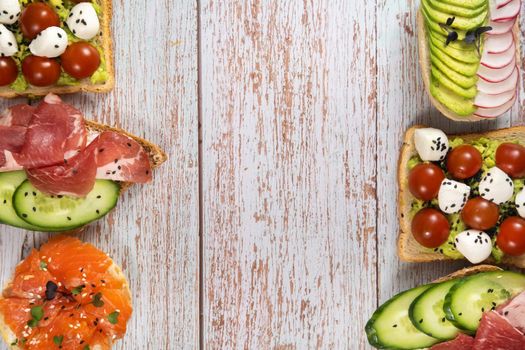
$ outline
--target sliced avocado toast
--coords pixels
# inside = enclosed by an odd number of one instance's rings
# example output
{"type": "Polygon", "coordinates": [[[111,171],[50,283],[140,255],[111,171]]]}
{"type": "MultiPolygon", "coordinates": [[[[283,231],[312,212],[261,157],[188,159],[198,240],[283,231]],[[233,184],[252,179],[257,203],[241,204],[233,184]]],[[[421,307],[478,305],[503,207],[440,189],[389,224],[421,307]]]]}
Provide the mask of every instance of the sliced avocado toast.
{"type": "Polygon", "coordinates": [[[515,272],[503,271],[489,265],[483,265],[460,271],[447,278],[436,283],[420,286],[398,294],[379,307],[368,322],[365,328],[370,345],[380,349],[401,349],[406,350],[428,348],[435,344],[453,339],[460,333],[472,335],[476,333],[483,313],[494,310],[500,305],[508,301],[525,290],[525,275],[515,272]]]}

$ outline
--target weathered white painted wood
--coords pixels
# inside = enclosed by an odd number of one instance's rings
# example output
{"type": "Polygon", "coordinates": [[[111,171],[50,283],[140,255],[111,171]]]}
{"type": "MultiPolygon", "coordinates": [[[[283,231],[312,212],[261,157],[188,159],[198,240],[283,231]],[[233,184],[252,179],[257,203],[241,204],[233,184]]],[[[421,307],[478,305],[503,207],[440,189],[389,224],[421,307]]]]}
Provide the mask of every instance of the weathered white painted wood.
{"type": "MultiPolygon", "coordinates": [[[[122,198],[117,209],[103,221],[87,229],[80,237],[108,252],[123,268],[131,283],[135,309],[126,338],[117,344],[116,349],[194,349],[198,347],[198,270],[199,266],[198,225],[198,142],[197,67],[197,4],[193,0],[171,1],[156,0],[143,2],[114,1],[113,29],[117,80],[116,90],[106,95],[87,94],[63,97],[85,112],[103,122],[121,127],[161,145],[171,158],[154,176],[154,182],[149,185],[132,187],[122,198]]],[[[6,281],[16,264],[33,246],[39,246],[49,235],[33,234],[0,226],[1,281],[6,281]]]]}
{"type": "Polygon", "coordinates": [[[442,128],[448,132],[461,132],[476,131],[508,126],[511,118],[516,116],[516,110],[494,122],[489,122],[470,124],[452,122],[442,116],[430,105],[424,89],[418,65],[417,42],[415,26],[417,1],[396,1],[380,0],[378,6],[377,26],[378,74],[378,115],[377,124],[378,180],[377,187],[379,208],[378,215],[379,303],[383,302],[397,292],[433,279],[458,268],[462,263],[414,264],[400,263],[397,257],[396,246],[398,230],[397,215],[397,163],[403,132],[412,124],[425,124],[442,128]]]}
{"type": "Polygon", "coordinates": [[[203,1],[201,15],[203,172],[204,292],[204,345],[211,349],[260,349],[363,348],[366,342],[362,327],[376,305],[375,270],[375,147],[375,2],[325,1],[254,1],[203,1]]]}

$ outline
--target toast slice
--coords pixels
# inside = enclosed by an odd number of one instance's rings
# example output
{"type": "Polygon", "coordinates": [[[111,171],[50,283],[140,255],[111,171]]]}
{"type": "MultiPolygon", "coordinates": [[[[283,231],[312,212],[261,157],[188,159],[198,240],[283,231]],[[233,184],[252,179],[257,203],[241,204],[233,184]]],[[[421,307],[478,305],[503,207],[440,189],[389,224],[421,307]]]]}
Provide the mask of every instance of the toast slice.
{"type": "MultiPolygon", "coordinates": [[[[398,241],[398,255],[402,261],[411,262],[428,262],[440,260],[453,260],[438,252],[435,252],[420,245],[414,238],[411,232],[411,216],[410,214],[413,197],[408,188],[408,177],[409,171],[407,165],[411,157],[416,156],[417,153],[414,142],[414,134],[415,130],[423,126],[414,126],[407,130],[405,134],[398,164],[398,217],[400,229],[398,241]]],[[[471,134],[453,135],[463,138],[466,142],[483,137],[501,141],[514,141],[518,140],[525,143],[525,126],[519,126],[477,134],[471,134]]],[[[516,266],[521,268],[525,268],[525,255],[517,257],[505,256],[502,261],[502,263],[516,266]]]]}
{"type": "MultiPolygon", "coordinates": [[[[434,98],[430,91],[431,67],[430,56],[430,52],[427,38],[427,34],[424,17],[420,9],[418,10],[417,17],[417,31],[419,55],[419,62],[424,85],[431,102],[443,115],[452,120],[456,121],[473,122],[486,119],[474,115],[466,116],[461,116],[451,111],[444,105],[434,98]]],[[[516,43],[520,43],[520,35],[519,16],[513,28],[513,33],[516,43]]],[[[517,47],[516,54],[517,62],[521,62],[520,44],[515,46],[517,47]]]]}
{"type": "Polygon", "coordinates": [[[480,273],[485,272],[498,271],[503,269],[492,265],[478,265],[476,266],[468,267],[457,271],[446,276],[436,279],[431,283],[438,283],[447,281],[452,279],[461,278],[480,273]]]}
{"type": "Polygon", "coordinates": [[[112,0],[96,0],[100,5],[102,12],[100,20],[101,35],[97,39],[99,44],[103,51],[104,59],[108,76],[108,80],[103,84],[92,84],[88,78],[81,80],[79,84],[74,86],[60,86],[56,85],[45,87],[39,87],[31,86],[25,91],[19,93],[8,86],[0,87],[0,97],[9,98],[14,98],[22,96],[32,97],[37,96],[44,96],[49,93],[62,94],[67,94],[79,92],[87,92],[102,93],[111,91],[115,85],[114,58],[111,31],[112,9],[112,0]]]}
{"type": "MultiPolygon", "coordinates": [[[[4,315],[0,313],[0,334],[8,346],[9,344],[9,349],[16,350],[22,350],[22,348],[17,345],[10,345],[17,343],[17,337],[10,327],[6,324],[5,320],[4,315]]],[[[130,300],[132,300],[132,295],[127,278],[119,266],[113,262],[108,271],[116,280],[122,282],[122,288],[123,292],[129,296],[130,300]]],[[[96,345],[92,347],[92,350],[100,350],[104,349],[104,345],[96,345]]],[[[0,300],[4,298],[2,296],[0,293],[0,300]]],[[[6,285],[7,287],[10,283],[10,280],[6,285]]]]}
{"type": "MultiPolygon", "coordinates": [[[[121,129],[98,123],[93,121],[85,120],[86,126],[88,131],[100,132],[107,131],[111,131],[119,133],[127,136],[133,139],[141,145],[147,153],[149,157],[152,169],[156,169],[168,159],[166,154],[159,146],[137,136],[131,134],[121,129]]],[[[130,187],[133,183],[122,183],[120,187],[124,190],[130,187]]]]}

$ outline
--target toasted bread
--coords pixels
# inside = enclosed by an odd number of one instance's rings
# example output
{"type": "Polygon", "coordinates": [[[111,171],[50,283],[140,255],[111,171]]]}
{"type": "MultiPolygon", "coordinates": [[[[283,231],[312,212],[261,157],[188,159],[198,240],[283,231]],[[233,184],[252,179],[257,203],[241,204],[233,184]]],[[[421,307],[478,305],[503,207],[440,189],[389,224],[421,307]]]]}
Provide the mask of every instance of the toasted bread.
{"type": "Polygon", "coordinates": [[[486,272],[503,270],[501,268],[491,265],[478,265],[476,266],[468,267],[457,271],[446,276],[437,279],[432,282],[435,283],[439,283],[458,278],[462,278],[479,273],[486,272]]]}
{"type": "MultiPolygon", "coordinates": [[[[425,19],[420,9],[417,14],[417,25],[419,56],[419,62],[424,85],[431,102],[443,115],[450,119],[455,121],[472,122],[483,120],[487,118],[482,118],[475,115],[463,116],[458,115],[450,110],[433,97],[430,91],[431,67],[429,48],[425,23],[425,19]]],[[[520,43],[520,34],[519,19],[518,17],[513,29],[513,33],[516,43],[520,43]]],[[[521,62],[520,53],[520,45],[516,45],[517,48],[516,53],[517,59],[516,61],[518,65],[521,62]]]]}
{"type": "MultiPolygon", "coordinates": [[[[414,142],[414,133],[417,128],[421,128],[423,126],[415,126],[406,131],[401,150],[398,166],[398,215],[400,230],[398,241],[398,255],[402,261],[411,262],[428,262],[440,260],[453,260],[440,253],[432,251],[420,245],[414,238],[411,232],[411,221],[412,219],[410,214],[413,197],[408,188],[408,178],[409,170],[407,165],[411,157],[417,155],[414,142]]],[[[466,141],[474,140],[483,137],[503,141],[514,141],[518,140],[525,143],[525,126],[519,126],[487,132],[480,134],[472,134],[454,135],[462,138],[466,141]]],[[[525,268],[525,255],[517,257],[505,256],[502,261],[502,263],[516,266],[521,268],[525,268]]]]}
{"type": "Polygon", "coordinates": [[[26,91],[20,92],[15,91],[8,86],[4,87],[0,87],[0,97],[9,98],[13,98],[21,96],[26,96],[30,97],[37,96],[44,96],[49,93],[62,94],[68,94],[82,91],[87,92],[103,93],[111,91],[114,87],[115,83],[114,60],[111,32],[112,8],[112,0],[98,0],[102,10],[102,14],[100,20],[101,36],[97,39],[103,51],[106,68],[108,75],[108,80],[102,84],[92,84],[88,78],[81,80],[79,84],[74,86],[62,86],[54,85],[46,87],[40,87],[30,86],[26,91]]]}
{"type": "MultiPolygon", "coordinates": [[[[97,123],[97,122],[85,120],[87,130],[96,132],[111,131],[117,132],[123,134],[135,140],[145,149],[148,154],[152,168],[153,169],[157,168],[168,159],[166,154],[159,146],[137,136],[131,134],[121,129],[97,123]]],[[[121,186],[122,190],[129,188],[133,183],[122,183],[121,186]]]]}
{"type": "MultiPolygon", "coordinates": [[[[10,349],[17,350],[21,350],[22,348],[16,345],[10,345],[12,344],[16,344],[18,340],[16,335],[6,323],[5,320],[4,315],[0,313],[0,333],[5,341],[10,347],[10,349]]],[[[111,275],[117,280],[122,282],[122,289],[129,297],[132,301],[132,296],[128,281],[126,277],[120,267],[113,262],[113,263],[108,270],[111,275]]],[[[91,348],[94,350],[102,350],[104,347],[101,345],[96,345],[91,348]]],[[[4,298],[0,295],[0,300],[4,298]]],[[[8,286],[9,282],[5,285],[8,286]]]]}

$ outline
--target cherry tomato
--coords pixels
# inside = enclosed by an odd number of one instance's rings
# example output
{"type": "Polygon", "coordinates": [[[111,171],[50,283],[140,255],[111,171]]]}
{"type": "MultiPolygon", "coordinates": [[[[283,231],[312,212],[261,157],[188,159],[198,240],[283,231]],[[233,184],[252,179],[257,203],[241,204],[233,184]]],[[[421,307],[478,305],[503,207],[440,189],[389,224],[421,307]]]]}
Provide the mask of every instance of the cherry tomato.
{"type": "Polygon", "coordinates": [[[412,168],[409,174],[409,190],[415,197],[421,200],[428,201],[436,197],[437,197],[441,183],[445,177],[443,170],[437,166],[431,163],[421,163],[412,168]]]}
{"type": "Polygon", "coordinates": [[[453,149],[448,156],[447,161],[447,168],[454,178],[459,179],[465,179],[469,178],[473,176],[481,169],[482,163],[482,158],[480,152],[474,147],[470,145],[462,145],[453,149]]]}
{"type": "Polygon", "coordinates": [[[416,213],[411,224],[412,233],[417,242],[423,246],[429,248],[434,248],[438,247],[447,241],[450,231],[450,226],[448,221],[444,214],[437,210],[432,208],[425,208],[416,213]]]}
{"type": "Polygon", "coordinates": [[[525,220],[520,217],[514,216],[508,218],[504,220],[500,226],[500,230],[497,236],[497,244],[500,249],[506,254],[513,256],[517,256],[525,254],[525,220]]]}
{"type": "Polygon", "coordinates": [[[481,197],[476,197],[467,201],[461,213],[461,218],[466,225],[471,228],[482,231],[487,230],[495,226],[499,218],[499,207],[494,203],[484,199],[481,197]]]}
{"type": "Polygon", "coordinates": [[[12,83],[17,79],[18,75],[18,70],[15,60],[10,57],[0,57],[0,86],[4,86],[8,85],[12,83]]]}
{"type": "Polygon", "coordinates": [[[502,143],[498,148],[496,152],[496,165],[502,170],[510,176],[516,178],[525,177],[525,147],[517,144],[509,143],[502,143]]]}
{"type": "Polygon", "coordinates": [[[62,65],[63,68],[68,74],[77,79],[81,79],[89,77],[97,70],[100,65],[100,55],[97,49],[88,43],[84,42],[77,42],[69,46],[61,57],[62,65]]]}
{"type": "Polygon", "coordinates": [[[55,84],[59,79],[61,71],[60,64],[55,59],[35,56],[27,56],[22,63],[22,72],[27,81],[32,85],[41,87],[42,86],[47,86],[55,84]]]}
{"type": "Polygon", "coordinates": [[[35,2],[28,5],[23,11],[20,18],[20,28],[25,38],[33,40],[41,31],[52,26],[60,26],[60,22],[59,17],[52,7],[42,2],[35,2]]]}

